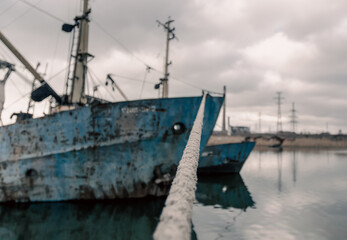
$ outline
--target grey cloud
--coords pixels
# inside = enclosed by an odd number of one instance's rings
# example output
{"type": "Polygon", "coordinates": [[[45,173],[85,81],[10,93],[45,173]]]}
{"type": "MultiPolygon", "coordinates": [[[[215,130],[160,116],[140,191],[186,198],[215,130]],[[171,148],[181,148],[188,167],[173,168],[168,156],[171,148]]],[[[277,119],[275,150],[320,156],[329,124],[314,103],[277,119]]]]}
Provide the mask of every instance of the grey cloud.
{"type": "MultiPolygon", "coordinates": [[[[106,76],[99,69],[112,72],[117,71],[120,75],[124,63],[117,63],[114,52],[128,55],[129,67],[123,72],[131,77],[143,78],[145,70],[143,65],[137,57],[161,71],[165,44],[165,32],[157,26],[155,20],[166,21],[169,15],[175,20],[174,24],[179,41],[171,42],[170,58],[174,64],[170,68],[171,76],[189,84],[221,93],[223,85],[227,85],[229,95],[227,101],[231,115],[234,111],[248,112],[250,116],[256,116],[260,111],[269,117],[276,117],[276,104],[273,98],[276,91],[283,91],[286,98],[283,111],[289,112],[292,101],[296,103],[302,118],[299,127],[306,128],[311,125],[310,120],[317,118],[331,122],[331,129],[347,128],[343,120],[347,118],[345,97],[347,61],[345,55],[345,48],[347,37],[343,30],[347,23],[345,16],[347,4],[344,0],[330,1],[326,0],[312,1],[286,1],[268,0],[259,2],[255,1],[214,1],[202,0],[188,1],[158,0],[138,1],[120,0],[114,1],[92,0],[90,51],[95,57],[90,67],[101,76],[106,76]],[[277,67],[267,64],[274,59],[264,59],[261,63],[252,61],[245,56],[244,51],[269,39],[281,32],[291,41],[301,45],[303,52],[309,48],[316,50],[311,57],[300,52],[296,57],[277,67]],[[271,84],[266,78],[267,72],[274,72],[282,78],[279,82],[271,84]],[[100,29],[98,24],[123,44],[130,53],[100,29]]],[[[49,66],[66,61],[68,52],[69,35],[60,31],[62,23],[46,16],[32,8],[28,13],[4,29],[0,28],[35,66],[36,61],[49,62],[49,66]]],[[[37,5],[67,22],[72,22],[74,16],[79,9],[79,1],[29,1],[34,4],[41,3],[37,5]]],[[[202,92],[198,89],[172,79],[170,83],[170,92],[171,96],[186,95],[197,95],[202,92]]],[[[11,10],[0,16],[0,22],[5,23],[15,18],[27,10],[28,6],[18,3],[11,10]]],[[[130,95],[135,97],[139,95],[139,89],[130,82],[123,82],[125,92],[137,92],[130,95]]],[[[144,96],[157,96],[155,91],[148,84],[144,96]]],[[[160,74],[152,72],[148,76],[148,81],[158,81],[160,74]]],[[[0,8],[5,9],[12,1],[5,0],[0,3],[0,8]]],[[[64,80],[62,75],[57,84],[58,88],[64,80]]],[[[257,122],[256,117],[249,122],[257,122]]]]}

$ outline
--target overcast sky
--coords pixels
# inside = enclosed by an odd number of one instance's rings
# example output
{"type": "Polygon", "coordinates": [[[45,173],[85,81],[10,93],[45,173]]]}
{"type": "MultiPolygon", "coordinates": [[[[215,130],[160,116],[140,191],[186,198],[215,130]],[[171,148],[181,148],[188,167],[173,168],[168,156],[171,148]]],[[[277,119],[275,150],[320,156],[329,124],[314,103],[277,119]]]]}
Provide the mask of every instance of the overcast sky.
{"type": "MultiPolygon", "coordinates": [[[[265,0],[261,1],[249,0],[115,0],[91,0],[90,4],[92,8],[90,30],[89,52],[96,57],[89,64],[91,76],[88,84],[91,90],[94,85],[104,85],[106,74],[111,73],[119,76],[114,78],[127,96],[131,99],[158,97],[158,91],[152,88],[161,76],[165,47],[165,31],[157,25],[156,20],[164,22],[171,16],[178,40],[170,41],[170,72],[169,93],[170,97],[200,95],[202,89],[218,92],[223,92],[223,85],[227,85],[227,113],[232,125],[250,126],[253,131],[259,131],[259,116],[261,116],[261,131],[276,131],[277,113],[276,92],[282,92],[283,99],[281,107],[283,130],[291,130],[290,119],[292,106],[294,102],[298,119],[297,130],[315,133],[326,131],[336,133],[341,129],[343,133],[347,133],[347,100],[346,96],[347,82],[347,0],[265,0]],[[156,69],[146,73],[146,65],[156,69]],[[146,82],[141,92],[143,79],[146,82]]],[[[26,1],[51,14],[50,16],[26,4],[21,0],[0,0],[0,30],[35,67],[38,62],[42,63],[39,70],[48,80],[59,71],[63,72],[49,81],[57,92],[63,93],[66,72],[62,71],[66,65],[71,34],[60,31],[63,21],[73,23],[74,16],[80,13],[80,0],[28,0],[26,1]]],[[[25,112],[30,86],[13,74],[7,85],[6,110],[3,114],[3,118],[9,118],[12,111],[21,109],[25,112]],[[23,95],[24,100],[13,103],[23,95]]],[[[16,64],[16,69],[23,72],[21,65],[2,43],[0,46],[0,58],[16,64]]],[[[109,99],[122,100],[119,93],[108,91],[100,87],[96,95],[103,96],[109,99]]],[[[28,79],[33,79],[27,72],[28,79]]],[[[217,125],[221,125],[220,118],[217,125]]]]}

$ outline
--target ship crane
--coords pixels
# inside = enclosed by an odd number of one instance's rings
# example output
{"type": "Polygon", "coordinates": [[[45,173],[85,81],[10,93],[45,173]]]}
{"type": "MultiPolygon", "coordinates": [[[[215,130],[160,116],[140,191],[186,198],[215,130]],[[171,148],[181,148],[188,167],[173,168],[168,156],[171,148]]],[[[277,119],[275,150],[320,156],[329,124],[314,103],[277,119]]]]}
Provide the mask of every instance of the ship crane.
{"type": "Polygon", "coordinates": [[[3,124],[2,119],[1,117],[4,104],[5,100],[5,86],[6,82],[12,71],[15,71],[14,66],[14,65],[5,61],[0,60],[0,69],[8,69],[3,79],[1,80],[0,81],[0,122],[2,126],[3,124]]]}
{"type": "Polygon", "coordinates": [[[0,81],[2,82],[6,82],[12,71],[15,71],[14,65],[5,61],[0,60],[0,69],[2,69],[7,68],[8,70],[3,79],[1,80],[0,81]]]}
{"type": "Polygon", "coordinates": [[[125,100],[128,101],[128,99],[124,93],[116,83],[112,77],[111,78],[111,74],[107,74],[107,77],[105,85],[108,85],[109,81],[112,88],[113,92],[114,91],[114,87],[116,87],[116,88],[125,100]]]}
{"type": "Polygon", "coordinates": [[[22,63],[32,74],[35,78],[35,79],[39,80],[42,85],[35,90],[31,93],[31,98],[35,101],[39,102],[43,100],[49,96],[53,96],[55,98],[56,102],[60,104],[62,101],[61,102],[61,97],[53,90],[43,78],[30,64],[24,57],[12,44],[0,31],[0,39],[8,48],[22,63]]]}

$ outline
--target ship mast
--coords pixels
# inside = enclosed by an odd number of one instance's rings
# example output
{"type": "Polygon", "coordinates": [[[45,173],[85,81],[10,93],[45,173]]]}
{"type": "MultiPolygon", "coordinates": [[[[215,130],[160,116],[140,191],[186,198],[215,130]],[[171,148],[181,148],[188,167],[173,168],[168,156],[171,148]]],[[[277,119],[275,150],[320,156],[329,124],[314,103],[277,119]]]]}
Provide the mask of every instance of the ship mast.
{"type": "Polygon", "coordinates": [[[88,52],[88,46],[89,24],[89,14],[91,11],[91,9],[88,9],[88,0],[84,0],[83,7],[83,15],[75,18],[76,23],[75,26],[79,25],[79,33],[77,46],[75,58],[76,58],[75,63],[73,75],[71,91],[70,95],[69,102],[73,103],[82,104],[86,102],[84,94],[86,77],[87,71],[87,65],[88,57],[91,56],[88,52]]]}
{"type": "Polygon", "coordinates": [[[174,33],[175,28],[171,28],[170,25],[175,20],[170,20],[170,17],[169,17],[167,22],[165,23],[164,24],[157,20],[157,23],[163,27],[167,33],[166,44],[166,50],[164,66],[164,77],[160,79],[161,83],[163,87],[162,96],[162,98],[167,98],[168,96],[168,79],[169,75],[168,71],[168,67],[172,62],[170,61],[169,63],[169,42],[175,38],[176,38],[175,34],[174,33]]]}

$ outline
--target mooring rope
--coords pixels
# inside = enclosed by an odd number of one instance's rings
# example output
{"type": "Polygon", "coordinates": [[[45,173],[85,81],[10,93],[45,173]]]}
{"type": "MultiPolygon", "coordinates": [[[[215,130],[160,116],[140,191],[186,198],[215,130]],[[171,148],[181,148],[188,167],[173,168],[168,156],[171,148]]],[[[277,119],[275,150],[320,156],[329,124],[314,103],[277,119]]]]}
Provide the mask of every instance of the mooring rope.
{"type": "Polygon", "coordinates": [[[203,96],[201,104],[191,132],[181,160],[180,160],[179,165],[168,196],[161,214],[160,221],[153,236],[155,240],[189,240],[191,233],[191,223],[193,204],[195,200],[195,193],[197,181],[197,171],[200,149],[201,134],[202,130],[206,96],[203,96]]]}

